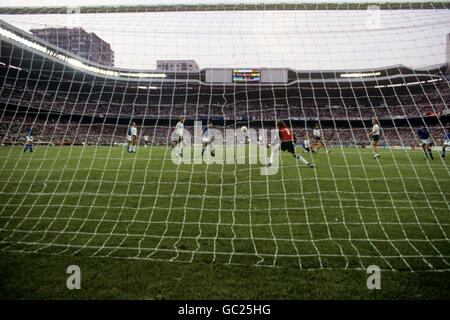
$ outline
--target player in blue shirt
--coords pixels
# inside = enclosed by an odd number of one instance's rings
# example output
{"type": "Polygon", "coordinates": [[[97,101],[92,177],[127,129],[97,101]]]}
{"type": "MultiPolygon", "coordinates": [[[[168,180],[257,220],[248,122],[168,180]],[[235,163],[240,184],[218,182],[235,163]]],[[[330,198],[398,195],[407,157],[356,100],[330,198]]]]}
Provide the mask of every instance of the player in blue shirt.
{"type": "Polygon", "coordinates": [[[205,151],[208,145],[209,145],[210,149],[210,155],[214,157],[215,155],[213,151],[213,147],[212,145],[214,141],[214,136],[211,136],[210,133],[210,129],[212,126],[212,122],[211,119],[208,123],[208,125],[203,128],[202,133],[202,142],[203,146],[202,151],[202,158],[203,156],[205,151]]]}
{"type": "Polygon", "coordinates": [[[445,152],[446,146],[450,146],[450,128],[447,128],[446,130],[445,139],[442,146],[442,153],[441,157],[444,158],[445,158],[445,152]]]}
{"type": "Polygon", "coordinates": [[[24,152],[28,149],[31,151],[29,152],[33,152],[32,147],[33,137],[33,133],[31,128],[29,127],[26,129],[27,133],[25,147],[23,151],[24,152]]]}
{"type": "Polygon", "coordinates": [[[421,141],[421,145],[423,150],[425,154],[426,159],[428,159],[428,155],[429,153],[432,160],[434,159],[431,148],[430,132],[423,124],[418,130],[418,136],[421,141]],[[428,153],[427,155],[427,150],[428,152],[428,153]]]}

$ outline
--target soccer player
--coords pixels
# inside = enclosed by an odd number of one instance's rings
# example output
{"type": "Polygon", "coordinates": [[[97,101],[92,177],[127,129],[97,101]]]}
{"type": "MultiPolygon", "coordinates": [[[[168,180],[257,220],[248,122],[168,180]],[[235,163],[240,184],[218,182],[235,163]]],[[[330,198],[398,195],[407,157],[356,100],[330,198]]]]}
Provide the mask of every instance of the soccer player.
{"type": "Polygon", "coordinates": [[[212,121],[210,120],[207,125],[207,126],[204,127],[202,133],[202,141],[203,145],[202,152],[202,158],[203,156],[205,151],[208,146],[209,146],[209,148],[211,156],[215,156],[213,149],[214,136],[210,136],[210,128],[212,128],[212,121]]]}
{"type": "Polygon", "coordinates": [[[442,146],[442,152],[441,157],[444,158],[445,158],[445,152],[446,146],[450,146],[450,127],[446,129],[445,139],[442,146]]]}
{"type": "Polygon", "coordinates": [[[131,127],[128,127],[127,134],[127,152],[130,153],[132,149],[132,142],[131,127]]]}
{"type": "Polygon", "coordinates": [[[431,147],[430,132],[424,125],[420,125],[422,126],[419,128],[417,133],[419,138],[421,141],[421,145],[423,150],[425,154],[425,158],[428,159],[428,154],[429,154],[432,160],[434,160],[434,156],[433,158],[431,147]]]}
{"type": "Polygon", "coordinates": [[[131,139],[132,149],[131,147],[130,152],[135,153],[136,153],[136,149],[138,141],[137,138],[137,132],[136,123],[134,122],[132,122],[132,125],[130,129],[131,139]]]}
{"type": "Polygon", "coordinates": [[[380,155],[378,152],[378,144],[380,133],[380,128],[378,123],[376,119],[374,117],[372,120],[372,126],[373,124],[372,131],[368,134],[370,138],[371,136],[371,144],[374,154],[374,158],[378,158],[380,155]]]}
{"type": "Polygon", "coordinates": [[[311,152],[311,147],[308,135],[305,135],[304,137],[304,141],[302,142],[302,146],[305,150],[306,154],[307,153],[311,152]]]}
{"type": "Polygon", "coordinates": [[[309,167],[314,167],[314,165],[310,163],[301,156],[295,153],[295,147],[294,143],[295,139],[292,129],[287,126],[283,120],[277,120],[277,127],[279,130],[279,140],[272,149],[272,150],[268,166],[271,166],[273,162],[274,156],[278,150],[290,152],[295,158],[301,161],[309,167]]]}
{"type": "Polygon", "coordinates": [[[27,133],[25,147],[23,151],[24,152],[28,149],[31,151],[29,152],[33,152],[32,147],[33,140],[33,136],[32,129],[29,127],[26,129],[27,133]]]}
{"type": "Polygon", "coordinates": [[[185,116],[181,115],[183,116],[180,116],[180,119],[176,126],[175,131],[176,137],[175,135],[175,140],[173,141],[172,148],[173,150],[178,144],[180,149],[179,156],[182,157],[183,157],[183,153],[184,143],[183,139],[185,138],[183,136],[184,132],[184,128],[185,116]]]}
{"type": "Polygon", "coordinates": [[[328,154],[330,151],[326,149],[325,145],[323,141],[323,136],[321,132],[319,123],[316,123],[315,128],[313,131],[313,136],[316,143],[315,142],[315,147],[313,151],[313,153],[317,153],[317,152],[320,148],[324,148],[328,154]]]}

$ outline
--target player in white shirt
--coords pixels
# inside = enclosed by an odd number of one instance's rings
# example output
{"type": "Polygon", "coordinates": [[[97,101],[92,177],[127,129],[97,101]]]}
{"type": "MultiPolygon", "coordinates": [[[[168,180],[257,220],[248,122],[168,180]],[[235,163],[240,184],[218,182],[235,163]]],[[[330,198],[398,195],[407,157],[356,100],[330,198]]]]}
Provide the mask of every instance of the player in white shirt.
{"type": "Polygon", "coordinates": [[[302,143],[302,147],[306,150],[303,152],[307,153],[311,152],[311,147],[310,143],[309,138],[306,134],[304,137],[304,141],[302,143]]]}
{"type": "Polygon", "coordinates": [[[369,136],[372,139],[371,144],[374,154],[374,158],[376,158],[380,156],[378,152],[378,144],[380,133],[380,128],[378,123],[376,119],[374,118],[372,119],[372,123],[373,125],[372,130],[369,134],[369,136]]]}
{"type": "MultiPolygon", "coordinates": [[[[138,141],[137,136],[137,132],[136,123],[134,122],[132,122],[132,125],[130,129],[131,141],[131,143],[132,147],[131,147],[129,152],[136,153],[136,149],[138,141]]],[[[130,143],[129,144],[130,146],[130,143]]]]}
{"type": "Polygon", "coordinates": [[[148,146],[149,137],[146,135],[142,138],[144,139],[145,148],[149,147],[148,146]]]}
{"type": "Polygon", "coordinates": [[[315,148],[313,149],[312,150],[313,153],[317,153],[317,152],[320,148],[324,148],[328,154],[330,151],[326,149],[323,139],[323,136],[321,132],[319,123],[318,122],[315,126],[315,128],[313,131],[313,137],[315,141],[315,148]]]}
{"type": "Polygon", "coordinates": [[[172,149],[178,146],[179,146],[179,156],[183,158],[183,153],[184,143],[183,138],[184,140],[184,128],[185,116],[183,115],[179,117],[181,118],[180,119],[175,128],[175,132],[174,139],[172,143],[172,149]]]}

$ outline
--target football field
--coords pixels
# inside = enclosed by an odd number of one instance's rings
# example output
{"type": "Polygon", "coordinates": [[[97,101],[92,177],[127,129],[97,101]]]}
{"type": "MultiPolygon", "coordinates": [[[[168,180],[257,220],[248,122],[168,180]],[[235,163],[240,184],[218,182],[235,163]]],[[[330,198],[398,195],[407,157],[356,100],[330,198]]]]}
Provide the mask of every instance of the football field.
{"type": "MultiPolygon", "coordinates": [[[[322,281],[332,284],[342,277],[349,277],[347,284],[342,282],[339,287],[348,292],[359,280],[364,293],[367,266],[375,265],[394,278],[422,275],[423,286],[433,286],[439,297],[449,293],[450,247],[449,172],[448,159],[440,159],[440,152],[434,152],[435,160],[425,160],[423,151],[381,150],[379,159],[373,159],[370,149],[331,149],[332,153],[301,154],[316,167],[308,168],[286,153],[281,154],[279,171],[273,175],[260,175],[261,164],[176,164],[172,162],[169,147],[140,147],[136,154],[127,153],[125,147],[37,147],[33,153],[22,153],[22,147],[1,147],[0,162],[0,251],[3,273],[21,283],[19,264],[27,264],[29,274],[46,267],[65,278],[65,273],[48,266],[54,260],[56,266],[70,265],[75,260],[107,274],[97,275],[98,280],[111,277],[120,283],[121,267],[132,271],[136,282],[144,283],[157,275],[160,285],[171,292],[152,293],[151,297],[173,298],[180,294],[171,283],[176,279],[194,274],[209,281],[224,281],[242,277],[243,284],[254,277],[253,285],[266,281],[264,290],[238,288],[227,295],[225,284],[222,298],[277,298],[269,294],[282,291],[277,282],[293,283],[306,273],[310,282],[303,287],[322,281]],[[325,273],[328,280],[319,280],[325,273]],[[220,279],[210,278],[221,274],[220,279]]],[[[211,283],[201,284],[192,279],[201,289],[190,297],[202,298],[221,297],[208,291],[211,283]]],[[[341,298],[338,292],[329,291],[324,293],[311,293],[313,298],[341,298]]],[[[278,295],[285,298],[307,297],[294,290],[278,295]]],[[[100,297],[114,296],[113,291],[105,289],[100,297]]],[[[406,294],[413,291],[408,287],[401,289],[397,282],[396,287],[406,294]]],[[[49,289],[40,294],[44,297],[54,297],[49,289]]],[[[7,289],[9,283],[4,278],[2,286],[7,289]]],[[[88,277],[94,282],[96,277],[91,273],[88,277]]],[[[149,298],[145,294],[130,297],[149,298]]],[[[415,290],[425,290],[415,283],[415,290]]],[[[188,286],[191,280],[187,279],[182,286],[188,286]]],[[[99,297],[91,292],[86,297],[99,297]]],[[[363,293],[356,293],[356,297],[365,297],[363,293]]]]}

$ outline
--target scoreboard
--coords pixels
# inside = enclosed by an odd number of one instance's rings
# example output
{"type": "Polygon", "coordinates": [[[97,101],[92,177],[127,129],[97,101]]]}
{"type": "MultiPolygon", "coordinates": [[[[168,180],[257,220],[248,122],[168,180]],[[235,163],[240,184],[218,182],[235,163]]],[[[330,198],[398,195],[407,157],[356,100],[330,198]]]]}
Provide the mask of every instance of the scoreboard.
{"type": "Polygon", "coordinates": [[[205,82],[208,83],[219,84],[250,85],[259,86],[264,84],[268,85],[275,84],[283,84],[287,83],[288,68],[260,68],[256,69],[252,68],[209,68],[205,70],[205,82]]]}
{"type": "Polygon", "coordinates": [[[232,72],[232,79],[233,83],[259,83],[261,79],[261,71],[258,69],[233,69],[232,72]]]}

